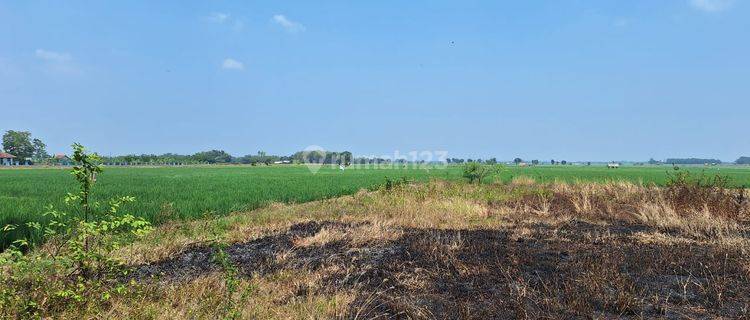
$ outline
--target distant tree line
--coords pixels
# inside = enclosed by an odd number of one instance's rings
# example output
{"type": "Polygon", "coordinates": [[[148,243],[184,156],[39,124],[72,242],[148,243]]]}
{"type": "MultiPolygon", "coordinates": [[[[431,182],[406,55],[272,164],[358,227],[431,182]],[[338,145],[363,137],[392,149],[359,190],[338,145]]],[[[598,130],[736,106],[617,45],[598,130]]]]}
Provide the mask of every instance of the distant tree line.
{"type": "MultiPolygon", "coordinates": [[[[209,150],[196,153],[192,155],[182,155],[170,153],[160,155],[150,154],[117,156],[111,157],[102,157],[104,162],[110,164],[180,164],[234,164],[269,165],[276,162],[291,163],[343,164],[348,165],[352,164],[354,159],[351,152],[346,151],[342,152],[320,151],[301,151],[289,156],[270,155],[263,151],[259,151],[255,154],[246,155],[238,157],[235,157],[223,150],[209,150]]],[[[366,159],[358,159],[364,164],[366,159]]]]}
{"type": "MultiPolygon", "coordinates": [[[[269,165],[275,162],[296,163],[343,164],[341,165],[360,164],[405,163],[411,162],[404,159],[387,159],[375,157],[353,157],[352,153],[348,151],[339,152],[318,150],[306,151],[300,151],[288,156],[270,155],[263,151],[259,151],[255,154],[238,157],[233,156],[223,150],[208,150],[189,155],[182,155],[173,153],[155,154],[136,154],[116,156],[105,156],[101,157],[104,164],[119,165],[191,164],[247,164],[256,165],[260,164],[269,165]]],[[[51,156],[47,151],[47,146],[42,140],[32,137],[31,132],[8,130],[2,136],[2,151],[15,156],[15,162],[23,164],[55,164],[71,161],[63,155],[51,156]]],[[[651,164],[659,164],[663,163],[672,164],[719,164],[723,161],[716,159],[690,158],[670,158],[663,162],[652,159],[647,162],[651,164]]],[[[477,163],[492,164],[497,164],[498,160],[494,157],[485,160],[477,159],[447,158],[446,163],[451,164],[477,163]]],[[[735,161],[736,164],[746,165],[750,164],[750,157],[743,156],[735,161]]],[[[549,163],[553,165],[565,165],[570,163],[564,160],[558,161],[553,159],[549,163]]],[[[517,165],[526,162],[518,156],[512,161],[517,165]]],[[[540,160],[532,160],[531,165],[540,165],[540,160]]],[[[423,163],[425,161],[410,161],[423,163]]]]}
{"type": "MultiPolygon", "coordinates": [[[[183,155],[171,153],[167,153],[160,155],[152,154],[130,155],[107,157],[102,157],[105,163],[122,164],[169,164],[173,163],[184,164],[197,164],[201,163],[212,164],[236,164],[269,165],[275,162],[282,161],[286,163],[296,163],[341,164],[345,165],[356,164],[375,164],[421,162],[425,161],[409,161],[405,159],[387,159],[375,157],[353,157],[352,153],[348,151],[339,152],[318,150],[308,151],[300,151],[288,156],[270,155],[263,151],[259,151],[255,154],[236,157],[222,150],[210,150],[196,153],[192,155],[183,155]]],[[[721,164],[722,160],[714,159],[692,158],[670,158],[663,161],[659,161],[652,158],[646,163],[653,164],[701,164],[712,163],[721,164]]],[[[487,159],[457,158],[447,158],[446,163],[451,164],[477,163],[490,164],[496,164],[500,162],[495,157],[487,159]]],[[[33,154],[42,157],[49,157],[44,149],[44,144],[35,138],[35,145],[41,146],[33,154]]],[[[736,160],[734,164],[750,164],[750,157],[743,156],[736,160]]],[[[553,165],[567,165],[572,163],[564,160],[557,161],[553,159],[548,162],[553,165]]],[[[518,165],[527,161],[516,157],[512,162],[518,165]]],[[[538,160],[531,160],[529,164],[536,165],[543,163],[538,160]]]]}
{"type": "Polygon", "coordinates": [[[446,161],[449,164],[458,164],[469,163],[490,164],[490,165],[499,163],[498,162],[498,161],[495,157],[484,160],[482,159],[474,159],[468,158],[470,159],[452,158],[447,158],[446,161]]]}
{"type": "Polygon", "coordinates": [[[717,159],[712,159],[692,158],[670,158],[666,159],[665,163],[672,164],[704,164],[708,163],[709,164],[714,163],[718,164],[722,163],[722,161],[717,159]]]}
{"type": "MultiPolygon", "coordinates": [[[[291,157],[294,162],[301,163],[337,164],[349,165],[355,162],[352,153],[348,151],[339,152],[318,150],[309,150],[307,151],[301,151],[294,153],[291,157]]],[[[360,158],[360,162],[365,160],[364,158],[360,158]]]]}
{"type": "MultiPolygon", "coordinates": [[[[134,154],[117,156],[101,156],[102,160],[105,164],[114,165],[137,165],[160,164],[195,164],[203,162],[208,163],[207,161],[195,160],[198,159],[190,155],[183,155],[171,153],[166,153],[161,155],[151,154],[144,154],[138,155],[134,154]]],[[[215,161],[210,162],[215,164],[215,161]]]]}
{"type": "Polygon", "coordinates": [[[264,152],[260,151],[255,155],[247,155],[239,157],[235,157],[223,150],[208,150],[189,155],[183,155],[171,153],[167,153],[159,155],[153,154],[130,155],[116,156],[106,156],[102,157],[102,161],[107,164],[118,165],[143,165],[166,164],[229,164],[233,163],[238,164],[253,164],[251,165],[262,164],[269,165],[275,161],[291,159],[288,157],[283,157],[268,155],[264,152]]]}

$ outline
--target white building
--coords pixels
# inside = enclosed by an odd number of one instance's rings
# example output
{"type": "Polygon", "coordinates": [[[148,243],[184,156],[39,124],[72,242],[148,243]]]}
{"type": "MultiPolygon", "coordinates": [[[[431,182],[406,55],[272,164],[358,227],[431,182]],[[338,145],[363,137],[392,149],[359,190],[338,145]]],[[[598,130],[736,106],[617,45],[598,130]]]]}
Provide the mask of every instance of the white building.
{"type": "Polygon", "coordinates": [[[0,165],[2,165],[9,166],[14,164],[14,160],[16,157],[10,154],[2,152],[0,152],[0,165]]]}

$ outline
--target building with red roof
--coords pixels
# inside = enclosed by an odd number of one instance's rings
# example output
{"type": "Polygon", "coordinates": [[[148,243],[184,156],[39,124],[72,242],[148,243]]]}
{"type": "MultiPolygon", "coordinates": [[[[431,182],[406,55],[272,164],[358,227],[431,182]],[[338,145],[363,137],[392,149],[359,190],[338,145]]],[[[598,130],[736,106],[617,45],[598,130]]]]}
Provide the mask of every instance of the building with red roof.
{"type": "Polygon", "coordinates": [[[71,165],[72,163],[72,161],[67,155],[63,154],[55,154],[53,158],[54,163],[60,165],[71,165]]]}
{"type": "Polygon", "coordinates": [[[12,165],[14,162],[14,160],[16,157],[10,154],[4,152],[0,152],[0,165],[12,165]]]}

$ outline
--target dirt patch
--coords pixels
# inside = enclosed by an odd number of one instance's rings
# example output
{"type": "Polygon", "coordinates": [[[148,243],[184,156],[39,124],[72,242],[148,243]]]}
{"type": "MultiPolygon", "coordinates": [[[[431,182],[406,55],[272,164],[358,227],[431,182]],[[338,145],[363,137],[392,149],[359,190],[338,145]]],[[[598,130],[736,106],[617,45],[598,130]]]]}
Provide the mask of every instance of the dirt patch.
{"type": "MultiPolygon", "coordinates": [[[[234,244],[224,249],[232,262],[239,268],[241,272],[248,275],[254,272],[264,274],[275,271],[282,266],[276,260],[278,255],[293,250],[295,239],[310,237],[318,233],[323,228],[351,228],[353,224],[327,221],[321,223],[312,221],[293,225],[285,232],[260,238],[246,242],[234,244]]],[[[171,259],[136,267],[130,272],[130,278],[140,280],[177,281],[191,280],[201,275],[219,270],[219,265],[213,261],[217,248],[207,245],[198,245],[187,248],[171,259]]]]}
{"type": "MultiPolygon", "coordinates": [[[[522,237],[514,237],[505,229],[450,230],[403,228],[401,236],[393,240],[361,243],[342,238],[306,246],[295,246],[299,240],[314,236],[325,228],[354,233],[363,225],[328,221],[297,223],[284,232],[229,246],[224,250],[243,275],[267,274],[284,269],[321,272],[321,283],[315,288],[307,288],[299,294],[304,295],[313,290],[324,293],[345,289],[358,291],[358,296],[349,308],[349,318],[505,318],[652,317],[678,318],[682,317],[747,316],[750,300],[745,293],[750,291],[749,253],[720,246],[642,244],[632,239],[633,232],[649,232],[647,227],[632,225],[599,225],[576,221],[555,227],[539,223],[527,225],[533,231],[522,237]]],[[[135,267],[132,277],[141,281],[189,281],[203,274],[220,270],[212,258],[215,248],[203,246],[190,248],[171,259],[153,264],[135,267]]]]}

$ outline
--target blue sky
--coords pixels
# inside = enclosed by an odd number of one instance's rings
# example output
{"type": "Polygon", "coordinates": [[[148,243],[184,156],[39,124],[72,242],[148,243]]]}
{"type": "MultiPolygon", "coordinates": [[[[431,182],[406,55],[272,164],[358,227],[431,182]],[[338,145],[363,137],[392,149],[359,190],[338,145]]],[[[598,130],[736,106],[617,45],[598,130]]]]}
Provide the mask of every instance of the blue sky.
{"type": "Polygon", "coordinates": [[[639,160],[689,156],[714,157],[730,161],[750,153],[750,3],[740,0],[631,1],[172,1],[0,1],[0,130],[28,130],[48,143],[50,152],[66,151],[74,140],[104,154],[194,152],[217,147],[239,156],[261,150],[286,155],[312,145],[364,155],[444,150],[454,157],[590,160],[639,160]]]}

